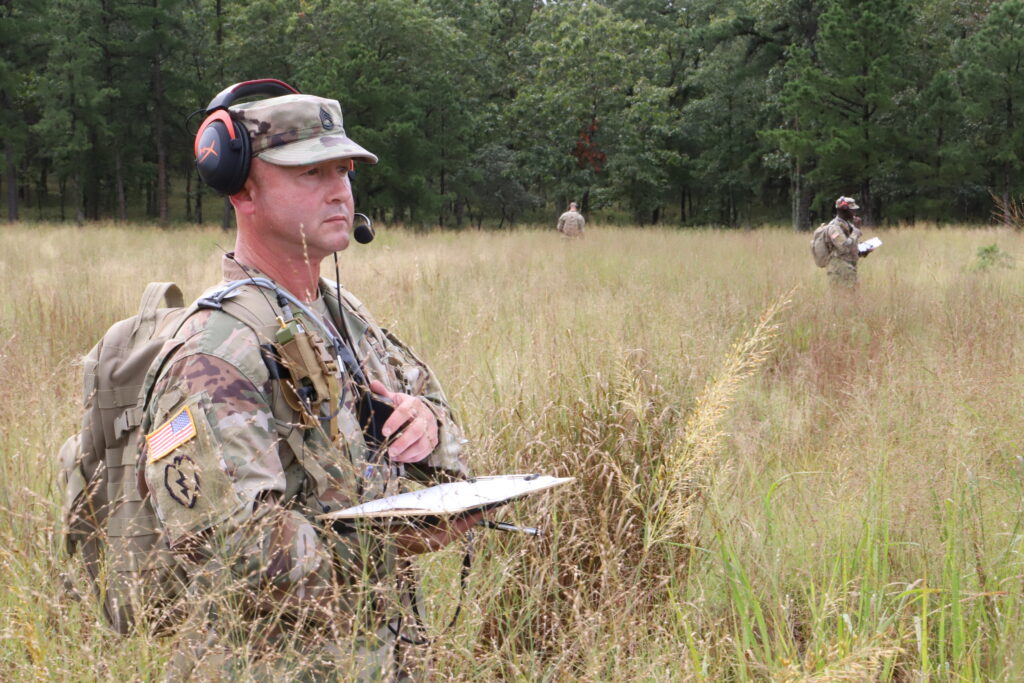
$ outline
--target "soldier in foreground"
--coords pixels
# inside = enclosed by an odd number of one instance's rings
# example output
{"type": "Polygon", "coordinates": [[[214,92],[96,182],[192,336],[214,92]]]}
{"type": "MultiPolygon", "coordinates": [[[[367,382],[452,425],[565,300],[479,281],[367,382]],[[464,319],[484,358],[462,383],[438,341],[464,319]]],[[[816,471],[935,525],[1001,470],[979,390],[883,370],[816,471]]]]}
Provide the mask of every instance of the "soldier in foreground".
{"type": "Polygon", "coordinates": [[[360,302],[338,284],[320,277],[321,260],[349,246],[355,208],[349,174],[355,161],[374,164],[378,159],[346,136],[339,102],[303,94],[288,94],[236,105],[230,103],[248,94],[277,94],[287,90],[239,84],[215,98],[196,137],[197,166],[204,180],[229,196],[238,221],[235,250],[223,258],[223,284],[208,291],[199,310],[188,318],[151,370],[152,392],[144,422],[144,482],[173,553],[186,570],[188,618],[168,672],[168,678],[335,677],[344,680],[390,680],[403,665],[396,657],[401,601],[394,575],[404,556],[439,549],[464,534],[481,516],[467,516],[442,527],[385,529],[323,522],[318,515],[398,492],[398,474],[430,480],[465,476],[461,435],[443,391],[430,369],[394,336],[380,328],[360,302]]]}
{"type": "Polygon", "coordinates": [[[557,230],[567,237],[582,237],[585,223],[584,217],[579,213],[575,202],[570,202],[568,210],[560,216],[557,225],[557,230]]]}
{"type": "Polygon", "coordinates": [[[860,218],[855,214],[860,208],[852,197],[841,196],[835,201],[836,215],[824,230],[830,254],[826,270],[831,284],[851,288],[857,285],[857,265],[860,258],[867,255],[869,251],[861,252],[857,246],[862,233],[860,229],[860,218]]]}

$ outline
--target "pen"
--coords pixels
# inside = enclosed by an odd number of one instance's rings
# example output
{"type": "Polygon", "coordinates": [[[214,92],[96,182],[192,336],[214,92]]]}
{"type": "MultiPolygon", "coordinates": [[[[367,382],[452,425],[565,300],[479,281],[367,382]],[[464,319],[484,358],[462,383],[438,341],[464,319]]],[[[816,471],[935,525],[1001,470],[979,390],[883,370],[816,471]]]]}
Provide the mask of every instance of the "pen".
{"type": "Polygon", "coordinates": [[[476,526],[480,526],[493,529],[512,532],[519,532],[534,536],[543,536],[542,530],[531,527],[524,527],[502,522],[497,522],[485,519],[478,522],[476,526]]]}
{"type": "MultiPolygon", "coordinates": [[[[414,418],[410,418],[403,423],[388,437],[382,442],[379,448],[379,452],[383,458],[385,462],[389,462],[389,458],[387,452],[392,443],[396,440],[413,421],[414,418]]],[[[404,463],[391,463],[390,467],[392,472],[395,476],[400,478],[405,476],[405,472],[404,463]]]]}

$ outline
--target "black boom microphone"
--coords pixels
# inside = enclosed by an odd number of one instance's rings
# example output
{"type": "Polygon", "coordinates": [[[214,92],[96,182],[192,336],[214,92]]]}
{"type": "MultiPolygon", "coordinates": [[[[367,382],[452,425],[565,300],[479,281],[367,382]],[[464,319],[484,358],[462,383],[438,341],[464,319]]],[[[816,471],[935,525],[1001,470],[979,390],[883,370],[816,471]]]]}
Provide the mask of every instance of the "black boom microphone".
{"type": "Polygon", "coordinates": [[[374,239],[375,235],[370,218],[366,215],[361,213],[355,213],[354,217],[361,220],[355,227],[353,232],[355,240],[361,244],[368,244],[374,239]]]}

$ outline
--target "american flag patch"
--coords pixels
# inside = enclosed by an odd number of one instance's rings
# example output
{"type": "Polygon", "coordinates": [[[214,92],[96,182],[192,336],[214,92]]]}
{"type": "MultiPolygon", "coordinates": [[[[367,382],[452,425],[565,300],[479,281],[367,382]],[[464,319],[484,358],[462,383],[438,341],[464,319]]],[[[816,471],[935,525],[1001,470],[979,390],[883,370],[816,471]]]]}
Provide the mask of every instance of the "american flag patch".
{"type": "Polygon", "coordinates": [[[188,406],[182,408],[179,412],[160,427],[146,436],[148,451],[148,463],[154,463],[188,441],[196,436],[196,428],[188,406]]]}

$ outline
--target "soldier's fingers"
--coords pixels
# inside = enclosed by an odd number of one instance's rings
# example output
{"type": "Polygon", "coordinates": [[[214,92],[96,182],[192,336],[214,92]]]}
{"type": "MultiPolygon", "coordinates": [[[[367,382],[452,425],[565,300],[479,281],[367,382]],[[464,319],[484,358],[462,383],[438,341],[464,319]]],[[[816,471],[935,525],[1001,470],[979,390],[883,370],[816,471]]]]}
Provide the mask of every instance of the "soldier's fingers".
{"type": "Polygon", "coordinates": [[[389,450],[389,456],[394,461],[406,463],[413,463],[424,459],[432,451],[426,433],[421,433],[416,439],[403,444],[401,439],[396,441],[389,450]]]}
{"type": "Polygon", "coordinates": [[[406,432],[413,433],[416,431],[417,423],[421,413],[421,409],[416,408],[417,401],[409,401],[396,407],[394,411],[385,422],[381,430],[383,437],[397,440],[403,437],[406,432]]]}
{"type": "Polygon", "coordinates": [[[383,434],[386,438],[410,422],[409,426],[422,415],[429,411],[419,400],[406,394],[395,393],[389,397],[394,401],[395,405],[394,411],[385,422],[382,428],[383,434]]]}
{"type": "Polygon", "coordinates": [[[413,425],[416,416],[407,410],[400,412],[397,408],[387,419],[381,429],[381,432],[384,437],[390,437],[394,434],[398,434],[399,432],[406,431],[413,425]]]}
{"type": "Polygon", "coordinates": [[[436,422],[432,416],[421,416],[406,429],[400,437],[396,439],[389,450],[390,459],[400,462],[417,462],[428,456],[436,446],[438,439],[436,422]]]}
{"type": "Polygon", "coordinates": [[[399,462],[410,462],[409,457],[416,452],[409,452],[416,442],[420,440],[423,435],[415,433],[408,426],[397,439],[395,439],[388,448],[388,454],[391,460],[399,462]]]}
{"type": "Polygon", "coordinates": [[[369,386],[370,390],[374,393],[381,395],[393,400],[395,397],[395,393],[390,391],[383,383],[378,380],[371,380],[369,386]]]}
{"type": "Polygon", "coordinates": [[[437,551],[449,544],[453,539],[447,528],[435,527],[434,528],[418,530],[415,534],[407,534],[399,540],[399,553],[405,555],[418,554],[437,551]]]}

